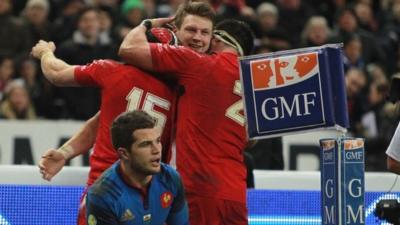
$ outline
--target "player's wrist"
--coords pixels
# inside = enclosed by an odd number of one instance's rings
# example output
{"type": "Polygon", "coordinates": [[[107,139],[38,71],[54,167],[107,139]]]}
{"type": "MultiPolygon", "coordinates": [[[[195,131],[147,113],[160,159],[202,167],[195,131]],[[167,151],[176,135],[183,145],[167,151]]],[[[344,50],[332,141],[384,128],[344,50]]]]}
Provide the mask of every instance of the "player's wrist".
{"type": "Polygon", "coordinates": [[[68,145],[64,145],[62,146],[57,150],[64,156],[62,157],[66,160],[70,160],[68,159],[72,158],[73,154],[74,154],[74,150],[73,150],[72,146],[68,145]]]}
{"type": "Polygon", "coordinates": [[[54,56],[53,52],[50,50],[47,50],[43,51],[40,55],[40,60],[42,60],[47,57],[52,56],[54,56]]]}

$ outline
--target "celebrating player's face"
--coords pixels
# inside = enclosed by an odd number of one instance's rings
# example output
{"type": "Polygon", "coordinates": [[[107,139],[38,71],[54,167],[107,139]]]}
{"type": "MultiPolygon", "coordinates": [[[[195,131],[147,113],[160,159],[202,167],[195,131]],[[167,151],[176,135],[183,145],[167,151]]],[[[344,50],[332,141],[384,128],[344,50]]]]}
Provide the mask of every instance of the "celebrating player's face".
{"type": "Polygon", "coordinates": [[[161,152],[162,148],[160,140],[160,132],[158,128],[149,128],[145,129],[141,129],[134,131],[133,135],[134,135],[136,141],[132,145],[130,151],[129,158],[130,162],[129,163],[132,170],[136,172],[141,174],[148,175],[154,174],[160,172],[161,152]]]}
{"type": "Polygon", "coordinates": [[[176,34],[178,38],[183,46],[189,47],[198,52],[204,53],[208,50],[212,36],[212,29],[213,25],[211,20],[199,16],[193,15],[187,15],[184,19],[181,27],[177,30],[176,34]]]}

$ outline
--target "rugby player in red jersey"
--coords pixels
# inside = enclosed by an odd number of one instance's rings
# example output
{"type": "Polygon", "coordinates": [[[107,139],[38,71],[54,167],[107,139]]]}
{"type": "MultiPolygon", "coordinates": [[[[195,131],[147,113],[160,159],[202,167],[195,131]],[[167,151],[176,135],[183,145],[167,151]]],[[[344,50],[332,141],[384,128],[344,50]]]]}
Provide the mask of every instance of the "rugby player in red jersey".
{"type": "Polygon", "coordinates": [[[247,143],[244,124],[243,105],[241,97],[241,86],[239,80],[238,56],[248,55],[252,51],[253,45],[253,35],[248,25],[236,20],[225,20],[216,25],[211,46],[212,53],[208,55],[198,53],[187,47],[150,43],[146,39],[144,34],[151,26],[156,27],[169,22],[174,18],[151,19],[147,24],[137,26],[127,36],[121,45],[119,55],[127,62],[140,68],[150,71],[164,73],[177,79],[179,84],[183,86],[185,91],[179,100],[178,105],[176,144],[177,151],[176,166],[182,177],[189,205],[190,224],[195,225],[232,225],[236,224],[241,225],[248,224],[246,202],[246,170],[243,160],[243,151],[247,143]]]}
{"type": "MultiPolygon", "coordinates": [[[[52,148],[46,152],[40,162],[39,167],[44,179],[49,180],[61,170],[67,160],[86,152],[92,147],[94,140],[96,141],[93,153],[90,157],[90,171],[87,185],[90,186],[104,170],[118,159],[111,144],[109,133],[109,126],[116,115],[127,110],[142,109],[158,119],[159,124],[168,126],[173,122],[169,117],[173,113],[175,97],[171,97],[171,89],[159,81],[134,68],[108,60],[99,60],[85,66],[72,66],[55,57],[53,53],[55,48],[54,44],[41,41],[32,50],[33,55],[42,60],[42,68],[47,78],[55,84],[61,86],[94,85],[102,88],[102,101],[99,118],[95,117],[88,121],[79,133],[75,135],[61,147],[57,150],[52,148]],[[131,73],[135,75],[131,77],[125,77],[131,73]],[[143,74],[136,79],[136,74],[143,74]],[[96,136],[96,127],[98,131],[96,136]]],[[[211,38],[214,13],[208,4],[198,2],[184,5],[178,9],[176,23],[177,29],[176,34],[182,44],[200,52],[204,52],[208,50],[211,38]]],[[[168,128],[163,131],[164,136],[163,141],[164,149],[169,149],[168,128]]],[[[163,162],[168,162],[170,154],[169,150],[163,157],[163,162]]],[[[85,214],[80,212],[80,216],[85,214]]]]}

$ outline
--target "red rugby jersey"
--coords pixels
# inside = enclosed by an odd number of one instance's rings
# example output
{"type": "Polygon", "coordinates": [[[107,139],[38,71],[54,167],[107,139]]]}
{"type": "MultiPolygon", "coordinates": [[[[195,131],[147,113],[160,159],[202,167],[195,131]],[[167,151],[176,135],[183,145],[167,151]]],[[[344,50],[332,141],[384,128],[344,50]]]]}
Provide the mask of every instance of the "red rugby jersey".
{"type": "Polygon", "coordinates": [[[182,177],[186,192],[199,195],[242,202],[246,202],[246,170],[244,162],[243,151],[247,142],[244,125],[243,104],[240,93],[241,89],[237,56],[233,53],[221,53],[209,55],[200,54],[184,47],[176,47],[159,44],[151,44],[151,52],[154,69],[160,72],[174,74],[185,90],[184,94],[179,98],[178,106],[177,129],[176,139],[177,155],[176,162],[178,170],[182,177]]]}
{"type": "Polygon", "coordinates": [[[79,84],[87,86],[98,86],[101,90],[101,100],[99,124],[95,145],[90,156],[90,170],[87,185],[91,185],[103,171],[112,165],[118,158],[116,151],[113,147],[111,142],[110,127],[114,118],[123,112],[130,110],[141,109],[147,112],[156,118],[158,125],[164,129],[162,134],[163,152],[163,161],[169,161],[170,133],[175,97],[173,89],[166,85],[161,81],[146,73],[134,67],[116,62],[112,60],[97,60],[92,63],[82,66],[77,66],[74,71],[75,79],[79,84]]]}

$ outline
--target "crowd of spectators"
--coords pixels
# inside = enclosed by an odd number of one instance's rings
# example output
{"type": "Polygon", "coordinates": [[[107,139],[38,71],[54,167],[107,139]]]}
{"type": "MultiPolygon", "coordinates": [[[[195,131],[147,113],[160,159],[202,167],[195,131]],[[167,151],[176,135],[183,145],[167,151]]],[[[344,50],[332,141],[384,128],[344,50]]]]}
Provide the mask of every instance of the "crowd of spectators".
{"type": "MultiPolygon", "coordinates": [[[[364,137],[371,150],[367,155],[382,154],[394,132],[399,116],[393,113],[394,106],[386,101],[389,90],[391,76],[400,72],[400,0],[394,0],[248,0],[209,0],[220,18],[232,17],[247,21],[256,33],[256,46],[255,53],[261,53],[342,42],[344,55],[349,116],[351,126],[349,130],[355,136],[364,137]]],[[[99,105],[99,91],[94,88],[57,88],[48,83],[42,76],[38,62],[29,57],[29,53],[33,45],[39,40],[54,41],[58,47],[54,54],[70,64],[85,64],[95,59],[109,58],[118,60],[117,51],[120,43],[129,30],[146,18],[163,17],[173,15],[178,5],[186,0],[0,0],[0,118],[11,119],[64,119],[85,120],[97,112],[99,105]]],[[[377,163],[370,170],[384,169],[384,164],[377,163]]]]}

